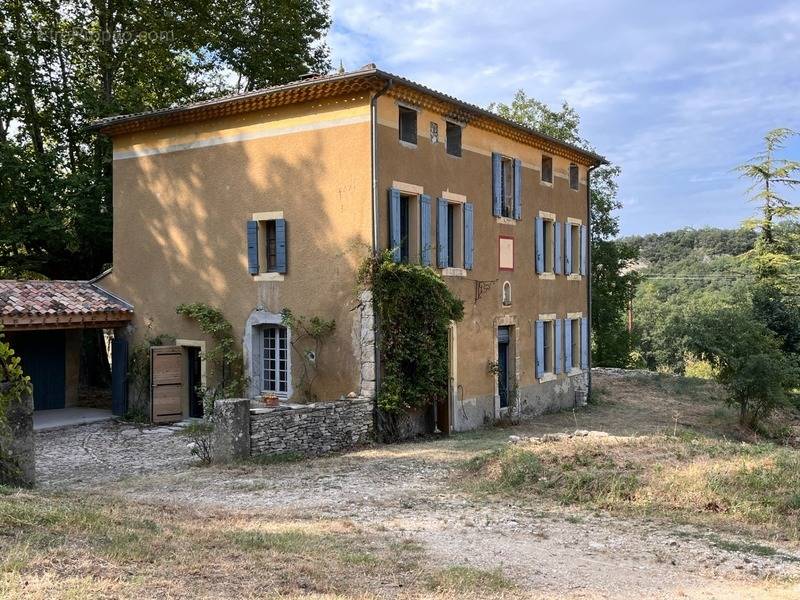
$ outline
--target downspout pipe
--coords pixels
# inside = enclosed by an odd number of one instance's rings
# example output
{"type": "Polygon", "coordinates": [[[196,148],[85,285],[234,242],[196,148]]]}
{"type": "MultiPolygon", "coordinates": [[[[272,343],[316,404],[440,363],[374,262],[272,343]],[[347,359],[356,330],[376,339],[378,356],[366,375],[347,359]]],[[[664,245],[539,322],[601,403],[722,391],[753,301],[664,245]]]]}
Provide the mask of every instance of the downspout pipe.
{"type": "Polygon", "coordinates": [[[592,358],[591,345],[593,325],[592,320],[592,236],[591,209],[592,204],[591,187],[591,172],[600,165],[595,164],[587,169],[587,242],[587,303],[588,341],[589,347],[587,350],[588,363],[587,400],[591,397],[592,391],[592,358]]]}
{"type": "MultiPolygon", "coordinates": [[[[379,209],[380,203],[378,183],[378,160],[377,145],[378,141],[377,130],[377,100],[394,86],[394,79],[389,79],[384,86],[373,95],[370,101],[371,147],[371,171],[372,213],[373,217],[372,226],[372,251],[375,256],[379,250],[379,237],[380,216],[379,209]]],[[[377,406],[377,394],[380,387],[381,369],[379,346],[379,340],[378,317],[374,310],[374,303],[373,301],[374,334],[375,394],[375,401],[377,406]]]]}

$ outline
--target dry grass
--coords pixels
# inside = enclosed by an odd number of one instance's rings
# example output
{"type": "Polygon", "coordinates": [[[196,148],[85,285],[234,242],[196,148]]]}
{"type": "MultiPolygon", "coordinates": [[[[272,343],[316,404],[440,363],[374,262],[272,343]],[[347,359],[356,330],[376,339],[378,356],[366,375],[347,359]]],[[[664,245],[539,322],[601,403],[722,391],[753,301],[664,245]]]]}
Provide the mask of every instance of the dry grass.
{"type": "Polygon", "coordinates": [[[17,492],[0,496],[0,598],[171,597],[281,597],[304,596],[363,598],[431,595],[430,581],[436,581],[435,592],[442,597],[483,597],[503,588],[501,575],[472,573],[469,579],[443,575],[424,561],[424,551],[418,544],[362,530],[345,520],[285,519],[276,514],[221,512],[199,514],[189,509],[131,503],[119,499],[96,496],[51,495],[17,492]]]}
{"type": "Polygon", "coordinates": [[[628,515],[668,517],[676,520],[739,530],[744,529],[754,534],[800,542],[800,452],[768,443],[752,444],[685,435],[675,436],[656,436],[595,438],[580,437],[552,442],[532,442],[513,445],[484,454],[467,463],[466,468],[472,475],[469,485],[474,492],[510,495],[520,499],[530,498],[532,494],[567,504],[576,504],[628,515]]]}

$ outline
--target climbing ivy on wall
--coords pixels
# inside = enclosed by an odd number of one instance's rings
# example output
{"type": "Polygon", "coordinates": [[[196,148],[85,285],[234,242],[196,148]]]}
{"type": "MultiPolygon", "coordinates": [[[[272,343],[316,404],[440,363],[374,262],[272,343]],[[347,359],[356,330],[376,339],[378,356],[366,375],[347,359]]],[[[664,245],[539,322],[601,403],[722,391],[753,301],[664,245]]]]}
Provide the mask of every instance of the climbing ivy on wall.
{"type": "Polygon", "coordinates": [[[389,250],[365,259],[359,270],[358,281],[361,286],[372,290],[375,313],[378,319],[380,334],[379,350],[381,359],[382,377],[377,400],[379,408],[391,414],[424,407],[447,394],[448,376],[448,328],[451,321],[460,321],[463,317],[463,302],[451,292],[441,277],[431,268],[418,265],[393,262],[389,250]]]}
{"type": "MultiPolygon", "coordinates": [[[[232,325],[218,308],[202,303],[179,304],[176,309],[177,313],[181,315],[196,321],[201,330],[212,337],[214,341],[214,346],[205,353],[205,360],[215,365],[220,376],[220,384],[216,389],[204,391],[206,409],[210,408],[209,404],[216,398],[244,396],[247,388],[247,379],[244,373],[243,356],[234,337],[232,325]]],[[[205,414],[211,414],[207,409],[205,414]]]]}
{"type": "Polygon", "coordinates": [[[16,402],[32,392],[30,378],[24,374],[20,364],[20,358],[16,355],[8,342],[4,341],[4,334],[0,330],[0,484],[11,482],[15,481],[19,471],[18,464],[8,452],[3,440],[9,435],[6,413],[8,407],[12,402],[16,402]]]}

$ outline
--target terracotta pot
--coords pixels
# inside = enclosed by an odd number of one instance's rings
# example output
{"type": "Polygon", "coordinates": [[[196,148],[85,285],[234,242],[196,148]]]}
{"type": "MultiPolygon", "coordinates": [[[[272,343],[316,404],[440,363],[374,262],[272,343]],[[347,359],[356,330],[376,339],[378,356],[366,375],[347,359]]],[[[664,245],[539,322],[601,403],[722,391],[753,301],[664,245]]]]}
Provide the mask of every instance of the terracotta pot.
{"type": "Polygon", "coordinates": [[[279,406],[279,398],[275,395],[263,395],[262,400],[267,407],[275,407],[279,406]]]}

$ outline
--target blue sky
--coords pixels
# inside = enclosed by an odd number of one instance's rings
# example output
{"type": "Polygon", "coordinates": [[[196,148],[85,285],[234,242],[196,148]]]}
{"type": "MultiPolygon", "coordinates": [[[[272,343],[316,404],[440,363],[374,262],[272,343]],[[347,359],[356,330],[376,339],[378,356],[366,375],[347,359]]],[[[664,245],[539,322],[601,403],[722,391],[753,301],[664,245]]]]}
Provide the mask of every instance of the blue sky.
{"type": "MultiPolygon", "coordinates": [[[[671,1],[667,2],[601,1],[597,2],[424,0],[332,0],[333,27],[329,39],[335,67],[342,60],[349,71],[369,62],[484,107],[492,101],[509,101],[518,88],[556,107],[565,98],[581,113],[583,135],[612,161],[621,165],[620,198],[625,205],[620,215],[623,234],[658,232],[688,226],[736,227],[755,208],[744,199],[747,185],[731,169],[757,153],[765,131],[780,126],[800,130],[800,2],[671,1]]],[[[787,148],[787,155],[800,159],[799,137],[787,148]]]]}

